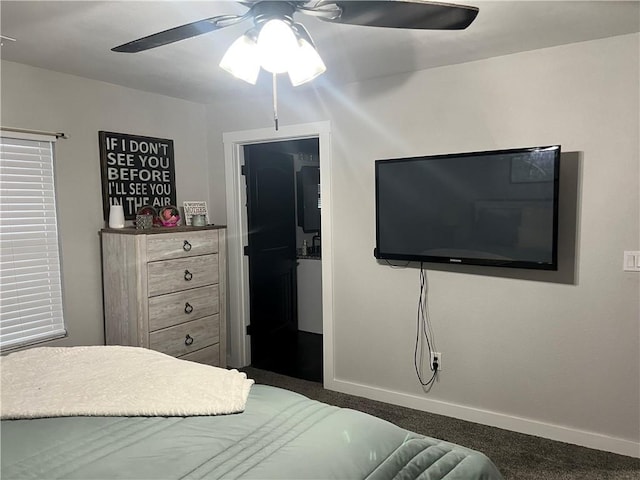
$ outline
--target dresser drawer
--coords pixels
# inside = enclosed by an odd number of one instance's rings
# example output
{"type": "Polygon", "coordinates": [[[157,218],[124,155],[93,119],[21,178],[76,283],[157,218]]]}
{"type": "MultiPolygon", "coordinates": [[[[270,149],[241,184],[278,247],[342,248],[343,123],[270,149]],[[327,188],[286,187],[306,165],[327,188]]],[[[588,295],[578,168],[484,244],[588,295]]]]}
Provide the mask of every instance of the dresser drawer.
{"type": "Polygon", "coordinates": [[[218,314],[185,323],[150,333],[149,337],[151,349],[159,351],[172,356],[181,356],[214,344],[219,342],[219,315],[218,314]]]}
{"type": "Polygon", "coordinates": [[[220,357],[220,350],[219,343],[211,346],[189,353],[178,358],[185,360],[206,364],[214,366],[221,366],[220,357]]]}
{"type": "Polygon", "coordinates": [[[217,232],[205,231],[196,231],[194,232],[185,232],[147,235],[147,261],[163,260],[198,255],[210,254],[218,252],[218,237],[217,232]]]}
{"type": "Polygon", "coordinates": [[[219,281],[218,266],[218,255],[214,254],[170,260],[153,262],[148,263],[148,296],[150,297],[198,287],[216,283],[219,281]]]}
{"type": "Polygon", "coordinates": [[[175,293],[151,297],[149,300],[149,330],[153,331],[157,330],[218,313],[219,311],[219,289],[218,285],[212,285],[208,286],[196,288],[175,293]]]}

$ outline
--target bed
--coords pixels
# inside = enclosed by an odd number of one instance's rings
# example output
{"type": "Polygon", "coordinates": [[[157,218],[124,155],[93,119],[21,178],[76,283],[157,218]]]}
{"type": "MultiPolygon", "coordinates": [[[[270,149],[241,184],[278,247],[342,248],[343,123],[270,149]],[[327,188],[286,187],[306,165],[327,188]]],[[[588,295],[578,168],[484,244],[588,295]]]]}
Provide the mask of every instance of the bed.
{"type": "Polygon", "coordinates": [[[279,388],[255,384],[242,373],[193,363],[135,347],[41,347],[11,354],[0,361],[2,375],[1,478],[6,479],[361,479],[376,480],[399,479],[502,479],[495,465],[483,454],[460,446],[410,432],[378,418],[356,411],[327,405],[279,388]],[[197,397],[192,413],[188,413],[185,397],[197,397]],[[217,388],[207,385],[209,377],[216,377],[217,388]],[[117,368],[124,353],[126,369],[117,368]],[[140,359],[151,359],[151,367],[140,359]]]}

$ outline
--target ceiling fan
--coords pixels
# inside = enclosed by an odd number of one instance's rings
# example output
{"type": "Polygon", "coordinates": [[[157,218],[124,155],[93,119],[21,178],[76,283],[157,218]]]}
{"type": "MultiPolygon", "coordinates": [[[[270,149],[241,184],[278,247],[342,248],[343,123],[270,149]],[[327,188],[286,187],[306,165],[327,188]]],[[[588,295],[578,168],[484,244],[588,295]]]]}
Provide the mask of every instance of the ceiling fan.
{"type": "Polygon", "coordinates": [[[418,29],[456,30],[467,28],[478,15],[478,7],[419,0],[350,0],[323,0],[314,2],[304,1],[277,1],[255,0],[238,2],[250,8],[244,15],[220,15],[190,23],[140,38],[113,48],[115,52],[135,53],[179,41],[226,27],[253,18],[256,24],[260,24],[267,19],[280,16],[291,19],[296,12],[316,17],[327,22],[357,25],[395,28],[418,29]]]}
{"type": "Polygon", "coordinates": [[[112,48],[113,52],[135,53],[162,46],[234,25],[249,19],[253,19],[253,26],[241,37],[232,44],[220,63],[221,67],[235,76],[255,85],[261,67],[273,74],[274,110],[277,130],[276,88],[276,74],[287,72],[294,86],[307,82],[324,72],[326,68],[315,48],[313,41],[304,25],[294,21],[294,15],[298,13],[308,15],[330,23],[405,29],[460,30],[469,26],[477,16],[479,8],[475,7],[421,0],[322,0],[308,1],[249,0],[238,2],[249,9],[242,15],[220,15],[179,26],[143,37],[112,48]]]}

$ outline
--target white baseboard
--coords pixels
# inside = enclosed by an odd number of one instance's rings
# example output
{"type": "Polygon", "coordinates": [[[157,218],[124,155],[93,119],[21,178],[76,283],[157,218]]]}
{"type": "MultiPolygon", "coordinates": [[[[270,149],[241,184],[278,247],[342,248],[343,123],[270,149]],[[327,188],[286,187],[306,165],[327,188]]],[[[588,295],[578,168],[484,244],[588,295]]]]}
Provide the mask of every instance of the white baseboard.
{"type": "Polygon", "coordinates": [[[633,457],[640,458],[640,443],[596,433],[578,430],[528,419],[470,407],[434,400],[337,379],[325,379],[324,385],[327,389],[423,411],[526,434],[633,457]]]}

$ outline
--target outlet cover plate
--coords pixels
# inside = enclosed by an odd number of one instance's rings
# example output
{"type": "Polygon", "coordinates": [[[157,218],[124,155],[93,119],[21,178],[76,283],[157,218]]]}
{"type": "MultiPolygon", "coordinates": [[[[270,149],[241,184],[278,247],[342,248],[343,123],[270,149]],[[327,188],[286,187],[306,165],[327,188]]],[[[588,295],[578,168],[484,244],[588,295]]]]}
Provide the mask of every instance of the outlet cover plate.
{"type": "Polygon", "coordinates": [[[442,364],[442,354],[439,352],[431,352],[430,359],[430,368],[433,370],[432,366],[435,359],[437,358],[438,364],[438,371],[440,371],[443,369],[442,364]]]}

